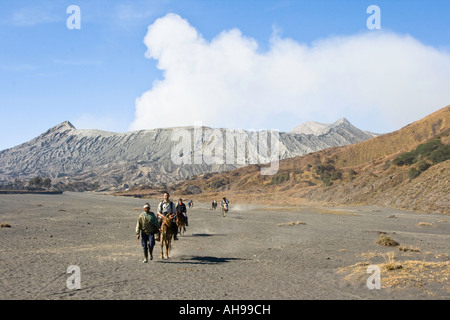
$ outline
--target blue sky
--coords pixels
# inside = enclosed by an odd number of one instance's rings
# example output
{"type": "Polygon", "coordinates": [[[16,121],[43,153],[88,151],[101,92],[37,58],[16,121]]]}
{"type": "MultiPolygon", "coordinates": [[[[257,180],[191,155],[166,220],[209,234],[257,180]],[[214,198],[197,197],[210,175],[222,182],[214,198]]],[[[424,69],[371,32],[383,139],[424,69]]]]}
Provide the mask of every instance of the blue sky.
{"type": "MultiPolygon", "coordinates": [[[[390,132],[450,104],[450,91],[443,84],[448,78],[450,50],[450,0],[373,1],[314,1],[224,0],[220,1],[166,0],[161,1],[127,0],[46,0],[0,0],[0,151],[28,141],[63,121],[69,120],[79,129],[98,129],[117,132],[167,126],[194,125],[196,121],[209,126],[278,129],[285,132],[308,120],[328,123],[344,116],[359,128],[375,132],[390,132]],[[388,72],[372,77],[366,74],[401,64],[403,57],[408,61],[406,80],[400,77],[388,87],[399,87],[396,93],[386,88],[371,92],[393,77],[388,72]],[[381,8],[381,30],[368,30],[366,23],[370,15],[365,10],[373,3],[381,8]],[[68,30],[66,20],[71,16],[65,11],[73,3],[81,9],[81,30],[68,30]],[[261,60],[261,64],[255,64],[250,70],[259,70],[269,66],[274,68],[273,72],[262,73],[258,79],[241,74],[244,67],[255,60],[261,60]],[[175,27],[182,33],[197,32],[190,43],[174,37],[175,27]],[[375,65],[372,69],[365,69],[350,69],[344,58],[359,59],[355,65],[375,65]],[[215,48],[242,48],[242,54],[220,55],[215,48]],[[183,72],[177,71],[186,61],[202,67],[183,72]],[[211,92],[235,96],[237,100],[211,98],[211,92]],[[284,75],[283,70],[306,70],[305,75],[297,78],[294,73],[284,75]],[[205,68],[204,60],[219,61],[222,66],[205,68]],[[350,92],[353,75],[358,81],[354,98],[350,92]],[[353,48],[367,49],[352,58],[353,48]],[[205,84],[201,91],[193,87],[193,83],[205,84]],[[349,79],[340,80],[347,69],[349,79]],[[331,61],[336,64],[325,65],[319,61],[331,61]],[[321,91],[323,87],[333,87],[337,89],[321,91]],[[271,85],[267,79],[280,79],[271,85]],[[276,85],[280,80],[283,86],[281,91],[276,85]],[[305,54],[296,61],[296,53],[305,54]],[[314,78],[318,86],[309,85],[314,78]],[[376,52],[377,56],[372,58],[369,52],[376,52]],[[333,54],[333,46],[340,49],[333,54]],[[178,48],[175,54],[169,48],[178,48]],[[283,89],[292,85],[292,91],[283,89]],[[271,94],[262,96],[259,91],[271,94]],[[200,48],[192,52],[188,48],[200,48]],[[151,25],[153,33],[148,32],[151,25]]],[[[399,68],[395,75],[405,72],[399,68]]]]}

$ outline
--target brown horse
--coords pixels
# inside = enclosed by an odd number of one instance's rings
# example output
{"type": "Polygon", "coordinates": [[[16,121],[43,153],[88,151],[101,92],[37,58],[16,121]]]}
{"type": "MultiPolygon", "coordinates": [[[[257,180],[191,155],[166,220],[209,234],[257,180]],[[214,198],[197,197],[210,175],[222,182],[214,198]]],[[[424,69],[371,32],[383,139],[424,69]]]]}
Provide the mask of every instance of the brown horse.
{"type": "Polygon", "coordinates": [[[177,211],[176,221],[176,225],[177,223],[178,230],[181,235],[184,235],[184,233],[186,230],[185,225],[186,227],[186,219],[183,214],[184,213],[178,212],[177,211]]]}
{"type": "Polygon", "coordinates": [[[228,203],[223,203],[222,206],[222,214],[224,218],[227,214],[228,212],[228,203]]]}
{"type": "Polygon", "coordinates": [[[170,258],[169,257],[169,252],[171,249],[171,244],[173,233],[174,235],[172,223],[173,215],[168,215],[167,217],[161,216],[162,220],[161,227],[161,235],[160,239],[161,245],[161,254],[160,256],[163,260],[164,254],[164,245],[166,249],[166,259],[170,258]]]}

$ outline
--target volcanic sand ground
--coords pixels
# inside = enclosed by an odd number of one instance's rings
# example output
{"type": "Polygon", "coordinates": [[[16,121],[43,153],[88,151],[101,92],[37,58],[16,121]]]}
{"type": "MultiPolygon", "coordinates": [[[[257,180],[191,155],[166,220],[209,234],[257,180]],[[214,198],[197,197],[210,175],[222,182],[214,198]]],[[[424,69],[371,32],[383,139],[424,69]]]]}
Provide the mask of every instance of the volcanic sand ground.
{"type": "Polygon", "coordinates": [[[449,299],[450,291],[447,275],[450,233],[449,217],[436,214],[424,214],[379,207],[349,207],[321,208],[304,206],[295,208],[273,207],[269,208],[231,203],[229,214],[225,217],[210,209],[209,204],[198,204],[188,211],[190,224],[185,235],[174,241],[170,259],[162,260],[159,256],[159,242],[155,248],[153,261],[142,263],[143,255],[141,247],[135,236],[135,225],[143,204],[148,201],[155,212],[158,200],[147,200],[90,193],[65,193],[61,195],[0,195],[0,222],[12,226],[0,228],[0,299],[227,299],[277,300],[302,299],[449,299]],[[434,276],[434,282],[394,286],[385,284],[386,274],[381,273],[381,289],[369,290],[365,281],[371,276],[364,271],[354,280],[345,279],[348,274],[339,270],[362,262],[366,265],[385,263],[388,252],[394,252],[398,261],[414,260],[444,263],[444,271],[434,276]],[[407,248],[418,248],[417,252],[401,252],[395,247],[383,247],[376,243],[382,231],[407,248]],[[68,289],[66,282],[70,275],[66,269],[73,264],[79,266],[81,275],[81,290],[68,289]]]}

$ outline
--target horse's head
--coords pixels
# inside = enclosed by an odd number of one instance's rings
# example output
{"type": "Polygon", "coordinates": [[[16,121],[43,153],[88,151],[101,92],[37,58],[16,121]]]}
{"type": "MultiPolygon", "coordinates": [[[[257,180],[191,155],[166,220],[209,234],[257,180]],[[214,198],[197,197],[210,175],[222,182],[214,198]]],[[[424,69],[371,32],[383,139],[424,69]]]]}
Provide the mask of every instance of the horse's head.
{"type": "Polygon", "coordinates": [[[162,225],[166,225],[170,227],[172,223],[173,215],[169,215],[169,214],[166,216],[161,216],[162,220],[162,225]]]}

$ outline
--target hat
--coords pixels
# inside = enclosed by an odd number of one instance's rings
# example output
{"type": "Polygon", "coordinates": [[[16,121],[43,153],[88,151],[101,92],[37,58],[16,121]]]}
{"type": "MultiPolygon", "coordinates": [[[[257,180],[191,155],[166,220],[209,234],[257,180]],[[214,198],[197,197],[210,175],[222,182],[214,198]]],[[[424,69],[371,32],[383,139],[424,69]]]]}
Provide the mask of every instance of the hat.
{"type": "Polygon", "coordinates": [[[150,207],[150,206],[147,202],[143,207],[144,209],[148,207],[149,209],[150,207]]]}

